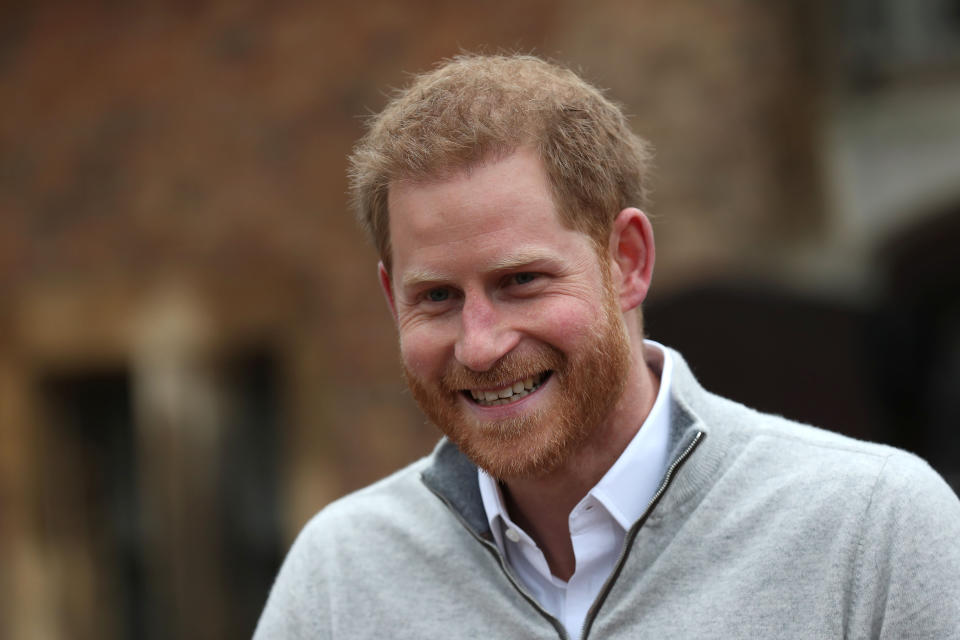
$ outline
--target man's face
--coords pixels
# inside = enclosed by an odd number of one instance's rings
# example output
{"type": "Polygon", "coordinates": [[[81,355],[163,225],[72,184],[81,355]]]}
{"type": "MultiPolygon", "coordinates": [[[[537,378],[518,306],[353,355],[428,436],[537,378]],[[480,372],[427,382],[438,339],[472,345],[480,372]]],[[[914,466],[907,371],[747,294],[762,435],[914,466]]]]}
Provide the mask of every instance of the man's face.
{"type": "Polygon", "coordinates": [[[442,181],[392,184],[389,195],[390,227],[393,255],[392,274],[380,273],[397,320],[403,367],[412,393],[424,412],[474,463],[501,479],[542,475],[561,466],[606,419],[621,394],[631,354],[608,262],[601,262],[589,237],[560,223],[541,162],[532,151],[521,150],[506,158],[485,164],[442,181]]]}

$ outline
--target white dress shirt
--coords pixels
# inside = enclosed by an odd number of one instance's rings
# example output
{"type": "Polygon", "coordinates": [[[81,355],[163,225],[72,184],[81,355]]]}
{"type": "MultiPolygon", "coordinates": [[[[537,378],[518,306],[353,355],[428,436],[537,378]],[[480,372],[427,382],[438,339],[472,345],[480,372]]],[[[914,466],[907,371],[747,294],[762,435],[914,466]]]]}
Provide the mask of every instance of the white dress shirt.
{"type": "Polygon", "coordinates": [[[496,544],[523,584],[544,609],[563,623],[572,639],[579,639],[587,613],[616,564],[622,550],[627,530],[642,516],[658,488],[667,465],[670,412],[669,394],[672,370],[670,353],[658,343],[647,340],[645,344],[645,357],[650,368],[660,374],[660,387],[652,409],[637,433],[620,456],[603,477],[571,511],[568,522],[576,563],[573,574],[567,582],[553,576],[541,548],[509,517],[498,482],[483,470],[478,473],[479,485],[484,506],[496,544]]]}

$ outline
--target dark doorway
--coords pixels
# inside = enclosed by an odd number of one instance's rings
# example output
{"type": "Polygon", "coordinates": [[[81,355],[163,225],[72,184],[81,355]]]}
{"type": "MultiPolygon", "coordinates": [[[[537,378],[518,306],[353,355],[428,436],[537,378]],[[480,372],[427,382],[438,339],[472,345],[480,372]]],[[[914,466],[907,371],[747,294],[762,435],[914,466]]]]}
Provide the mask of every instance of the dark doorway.
{"type": "Polygon", "coordinates": [[[832,300],[796,294],[758,285],[714,283],[653,300],[645,310],[646,328],[651,338],[679,350],[706,389],[755,408],[863,439],[884,440],[888,436],[876,418],[877,402],[870,366],[868,330],[871,322],[870,310],[832,300]]]}
{"type": "Polygon", "coordinates": [[[250,637],[282,559],[283,547],[280,540],[279,441],[282,425],[280,368],[272,352],[264,349],[250,349],[231,356],[224,364],[228,412],[222,447],[223,462],[220,489],[222,547],[229,616],[224,637],[250,637]]]}
{"type": "Polygon", "coordinates": [[[64,570],[56,605],[65,633],[76,638],[144,638],[144,591],[135,444],[132,415],[130,375],[123,369],[101,370],[50,374],[40,379],[39,394],[46,419],[40,460],[36,466],[41,499],[40,522],[50,551],[64,570]]]}
{"type": "Polygon", "coordinates": [[[941,213],[925,217],[922,222],[896,234],[879,249],[877,259],[885,284],[883,303],[878,311],[877,349],[882,351],[888,364],[883,368],[880,380],[884,410],[890,421],[896,444],[920,454],[948,479],[954,489],[960,491],[960,340],[960,206],[946,207],[941,213]]]}
{"type": "Polygon", "coordinates": [[[38,378],[37,393],[43,416],[39,452],[35,465],[39,499],[38,514],[48,559],[59,575],[51,611],[63,637],[101,640],[176,637],[211,637],[202,630],[214,628],[213,637],[250,637],[282,558],[279,521],[279,434],[282,427],[279,366],[271,352],[265,349],[231,350],[213,367],[224,408],[216,446],[210,450],[194,449],[187,429],[170,430],[186,434],[176,447],[147,446],[136,430],[131,374],[124,368],[90,369],[46,373],[38,378]],[[162,524],[170,504],[194,504],[196,495],[211,496],[210,508],[179,531],[162,524]],[[150,456],[152,483],[161,487],[164,503],[144,498],[145,456],[150,456]],[[178,591],[177,575],[187,575],[190,585],[204,585],[204,589],[178,591]],[[206,465],[216,473],[182,475],[194,464],[206,465]],[[172,534],[160,548],[147,543],[165,532],[172,534]],[[188,562],[198,551],[194,544],[209,562],[197,564],[188,562]],[[202,487],[187,478],[206,478],[202,487]],[[202,625],[195,615],[209,616],[202,625]]]}

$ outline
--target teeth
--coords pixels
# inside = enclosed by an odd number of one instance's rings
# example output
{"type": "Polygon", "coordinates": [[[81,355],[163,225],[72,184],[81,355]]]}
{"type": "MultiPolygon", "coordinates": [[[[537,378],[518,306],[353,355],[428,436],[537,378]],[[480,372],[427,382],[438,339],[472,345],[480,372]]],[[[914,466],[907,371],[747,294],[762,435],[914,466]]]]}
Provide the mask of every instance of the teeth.
{"type": "Polygon", "coordinates": [[[542,374],[535,377],[529,377],[498,390],[488,390],[484,391],[476,390],[470,390],[471,395],[475,401],[484,406],[498,406],[510,403],[523,398],[537,388],[542,382],[544,377],[542,374]]]}

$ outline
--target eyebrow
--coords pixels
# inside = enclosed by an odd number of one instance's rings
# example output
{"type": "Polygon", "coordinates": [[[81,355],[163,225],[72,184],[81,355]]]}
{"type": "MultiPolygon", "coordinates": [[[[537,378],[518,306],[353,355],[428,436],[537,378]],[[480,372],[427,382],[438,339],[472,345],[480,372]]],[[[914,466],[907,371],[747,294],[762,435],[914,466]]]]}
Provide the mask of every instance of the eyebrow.
{"type": "Polygon", "coordinates": [[[415,269],[403,275],[401,282],[401,288],[406,289],[417,287],[425,283],[437,282],[449,279],[440,272],[423,269],[415,269]]]}
{"type": "Polygon", "coordinates": [[[523,250],[514,254],[506,256],[494,262],[491,266],[490,271],[504,271],[519,268],[541,262],[552,261],[556,259],[556,255],[552,252],[540,249],[531,249],[529,250],[523,250]]]}
{"type": "MultiPolygon", "coordinates": [[[[522,251],[500,258],[489,265],[488,272],[493,273],[511,270],[544,262],[551,262],[556,260],[556,255],[552,252],[540,249],[520,250],[522,251]]],[[[451,278],[440,271],[418,268],[410,271],[403,276],[401,282],[402,288],[407,289],[418,287],[426,283],[441,282],[451,278]]]]}

